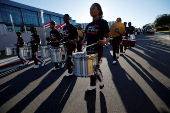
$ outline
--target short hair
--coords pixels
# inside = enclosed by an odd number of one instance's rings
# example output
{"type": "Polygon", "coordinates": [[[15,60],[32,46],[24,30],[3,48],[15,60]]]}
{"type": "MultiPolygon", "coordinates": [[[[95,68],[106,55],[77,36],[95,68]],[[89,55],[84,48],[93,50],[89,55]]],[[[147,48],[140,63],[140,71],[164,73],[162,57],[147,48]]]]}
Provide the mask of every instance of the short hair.
{"type": "Polygon", "coordinates": [[[67,14],[63,15],[67,17],[69,18],[71,17],[67,14]]]}
{"type": "Polygon", "coordinates": [[[130,24],[131,24],[131,22],[127,23],[130,24]]]}
{"type": "Polygon", "coordinates": [[[57,23],[55,21],[51,21],[50,24],[55,25],[57,23]]]}
{"type": "Polygon", "coordinates": [[[34,33],[37,33],[37,31],[36,27],[31,27],[30,30],[33,30],[34,33]]]}
{"type": "Polygon", "coordinates": [[[21,35],[23,34],[19,31],[18,31],[15,33],[21,35]]]}
{"type": "Polygon", "coordinates": [[[127,22],[124,22],[124,25],[126,23],[127,25],[127,22]]]}
{"type": "Polygon", "coordinates": [[[116,22],[119,18],[121,22],[121,18],[119,16],[116,20],[116,22]]]}

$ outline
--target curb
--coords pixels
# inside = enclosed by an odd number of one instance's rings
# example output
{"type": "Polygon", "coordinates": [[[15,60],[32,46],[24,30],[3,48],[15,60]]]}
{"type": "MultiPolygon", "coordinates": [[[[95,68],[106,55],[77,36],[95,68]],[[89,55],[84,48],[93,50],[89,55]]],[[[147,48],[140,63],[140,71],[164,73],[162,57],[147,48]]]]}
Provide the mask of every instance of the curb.
{"type": "MultiPolygon", "coordinates": [[[[15,62],[14,62],[0,66],[0,69],[8,68],[12,66],[14,66],[21,63],[21,61],[17,61],[15,62]]],[[[27,58],[29,59],[25,59],[30,61],[34,59],[32,58],[27,58]]],[[[39,55],[38,58],[41,58],[41,55],[39,55]]]]}

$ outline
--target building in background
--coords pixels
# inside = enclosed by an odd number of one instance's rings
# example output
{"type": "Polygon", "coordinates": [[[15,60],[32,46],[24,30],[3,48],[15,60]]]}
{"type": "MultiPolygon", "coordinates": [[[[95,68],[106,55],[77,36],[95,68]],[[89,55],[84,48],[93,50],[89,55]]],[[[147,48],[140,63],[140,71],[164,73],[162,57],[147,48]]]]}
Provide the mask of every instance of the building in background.
{"type": "MultiPolygon", "coordinates": [[[[12,23],[10,18],[10,14],[11,14],[14,26],[15,31],[20,31],[22,32],[22,36],[24,40],[26,43],[30,41],[31,34],[30,31],[30,27],[36,27],[38,32],[38,35],[40,35],[41,41],[41,45],[46,45],[46,38],[49,37],[50,37],[50,30],[52,30],[48,28],[44,29],[43,27],[41,15],[41,10],[43,11],[44,23],[44,24],[52,20],[53,20],[59,25],[63,24],[63,17],[64,15],[58,13],[52,12],[45,10],[33,7],[19,3],[7,0],[0,0],[0,43],[1,41],[0,47],[0,51],[3,50],[5,50],[5,47],[8,47],[17,43],[17,36],[13,29],[12,23]]],[[[76,21],[71,18],[70,23],[71,21],[71,24],[75,25],[77,24],[76,21]]],[[[61,32],[63,31],[59,29],[61,32]]]]}
{"type": "MultiPolygon", "coordinates": [[[[0,0],[0,24],[5,24],[8,32],[14,31],[13,30],[11,23],[12,25],[10,18],[10,13],[12,16],[12,18],[14,26],[15,31],[20,31],[24,32],[25,31],[29,31],[30,27],[34,26],[35,27],[40,27],[42,26],[41,11],[42,10],[43,10],[44,23],[46,23],[52,20],[53,20],[59,25],[63,23],[63,15],[58,13],[52,12],[45,10],[37,8],[26,5],[19,3],[7,0],[0,0]]],[[[74,20],[70,20],[70,22],[74,25],[76,25],[76,21],[74,20]]]]}

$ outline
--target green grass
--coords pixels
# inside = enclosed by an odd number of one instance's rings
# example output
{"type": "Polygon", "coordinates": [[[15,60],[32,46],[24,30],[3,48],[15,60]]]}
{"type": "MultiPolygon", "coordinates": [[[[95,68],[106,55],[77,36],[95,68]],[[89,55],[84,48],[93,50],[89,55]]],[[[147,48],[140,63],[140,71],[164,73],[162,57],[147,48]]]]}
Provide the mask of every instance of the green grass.
{"type": "Polygon", "coordinates": [[[15,56],[16,55],[6,55],[5,53],[5,49],[4,51],[0,51],[1,52],[0,59],[0,60],[3,59],[15,56]]]}
{"type": "Polygon", "coordinates": [[[160,33],[164,33],[169,34],[169,31],[156,31],[160,33]]]}

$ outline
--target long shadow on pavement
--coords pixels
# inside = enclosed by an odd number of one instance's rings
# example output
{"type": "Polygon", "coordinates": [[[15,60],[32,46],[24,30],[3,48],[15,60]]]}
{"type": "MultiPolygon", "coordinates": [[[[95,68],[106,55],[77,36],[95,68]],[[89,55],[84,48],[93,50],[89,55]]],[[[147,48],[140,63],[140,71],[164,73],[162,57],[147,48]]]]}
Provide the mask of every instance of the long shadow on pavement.
{"type": "MultiPolygon", "coordinates": [[[[31,83],[31,82],[36,80],[42,76],[49,70],[54,67],[52,66],[54,65],[47,65],[43,68],[39,68],[41,69],[32,70],[28,65],[28,70],[25,71],[21,73],[18,72],[23,70],[21,69],[25,69],[23,68],[19,69],[17,74],[16,74],[14,78],[11,79],[5,83],[0,86],[0,88],[2,91],[0,93],[0,106],[1,106],[7,102],[7,101],[11,99],[24,89],[31,83]],[[4,89],[5,88],[7,89],[4,89]]],[[[13,74],[12,76],[14,76],[13,74]]]]}
{"type": "MultiPolygon", "coordinates": [[[[132,52],[133,52],[139,56],[144,59],[153,67],[159,71],[167,77],[170,78],[170,73],[169,75],[170,71],[169,70],[170,66],[166,66],[162,64],[157,61],[156,61],[151,58],[157,59],[161,59],[157,57],[159,56],[157,55],[161,56],[159,55],[163,56],[161,58],[162,61],[161,62],[165,64],[169,62],[169,58],[166,56],[169,54],[160,54],[158,53],[154,55],[156,56],[151,55],[153,56],[150,55],[152,58],[149,57],[134,49],[128,49],[132,52]]],[[[145,51],[145,52],[148,56],[149,54],[150,53],[145,51]]],[[[147,47],[146,49],[148,49],[147,47]]]]}
{"type": "MultiPolygon", "coordinates": [[[[127,112],[128,113],[157,113],[159,112],[148,97],[138,84],[135,81],[121,66],[118,61],[116,65],[113,65],[110,63],[108,65],[112,74],[113,85],[114,83],[115,85],[117,90],[119,95],[120,95],[122,101],[127,112]]],[[[108,62],[113,62],[112,61],[112,56],[109,51],[113,49],[110,46],[108,49],[104,51],[104,57],[106,57],[108,62]]]]}
{"type": "Polygon", "coordinates": [[[130,56],[126,55],[122,57],[137,71],[140,75],[148,84],[161,99],[161,100],[165,102],[165,103],[170,109],[170,103],[169,99],[170,101],[170,95],[169,97],[170,93],[170,89],[169,89],[166,87],[156,79],[154,79],[156,78],[152,76],[154,75],[152,75],[137,62],[132,58],[130,56]],[[137,67],[130,61],[125,57],[128,57],[130,59],[139,66],[142,70],[142,71],[137,67]]]}
{"type": "Polygon", "coordinates": [[[63,109],[66,103],[70,96],[70,94],[71,94],[76,82],[77,78],[76,76],[73,76],[69,77],[64,77],[60,83],[57,87],[52,93],[38,108],[35,112],[36,113],[58,113],[62,112],[63,109]]]}

